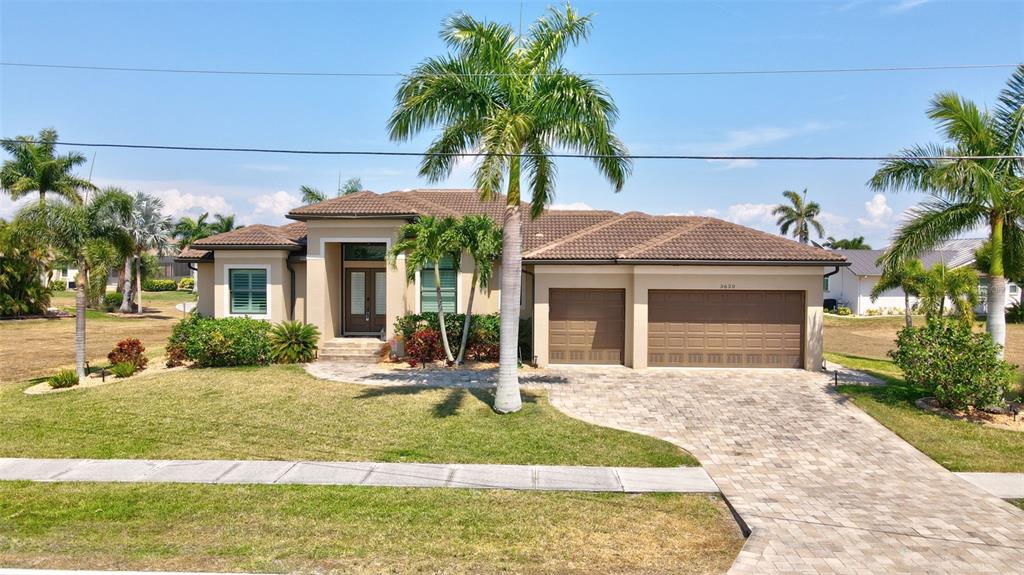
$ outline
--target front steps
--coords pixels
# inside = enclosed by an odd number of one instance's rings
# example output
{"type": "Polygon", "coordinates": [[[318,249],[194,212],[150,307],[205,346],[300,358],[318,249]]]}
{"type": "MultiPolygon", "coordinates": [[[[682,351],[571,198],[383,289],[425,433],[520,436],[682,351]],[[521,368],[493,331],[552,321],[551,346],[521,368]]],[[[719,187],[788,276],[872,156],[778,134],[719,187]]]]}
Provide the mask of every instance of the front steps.
{"type": "Polygon", "coordinates": [[[371,337],[338,337],[324,342],[318,356],[319,360],[352,363],[375,363],[378,359],[378,355],[384,343],[379,338],[371,337]]]}

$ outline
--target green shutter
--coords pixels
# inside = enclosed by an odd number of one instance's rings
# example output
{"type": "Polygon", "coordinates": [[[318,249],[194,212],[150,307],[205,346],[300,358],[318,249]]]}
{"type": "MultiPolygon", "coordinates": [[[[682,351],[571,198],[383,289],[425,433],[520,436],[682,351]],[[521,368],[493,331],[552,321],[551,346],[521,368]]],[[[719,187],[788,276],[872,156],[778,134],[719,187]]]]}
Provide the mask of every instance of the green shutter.
{"type": "MultiPolygon", "coordinates": [[[[451,259],[446,257],[440,262],[441,293],[444,313],[455,313],[456,309],[457,283],[457,273],[453,268],[451,259]]],[[[437,312],[437,292],[435,288],[435,277],[432,263],[428,263],[421,270],[421,296],[420,300],[422,312],[437,312]]]]}
{"type": "Polygon", "coordinates": [[[266,290],[267,274],[266,269],[231,269],[229,273],[230,301],[230,314],[245,314],[262,315],[267,313],[267,294],[266,290]]]}

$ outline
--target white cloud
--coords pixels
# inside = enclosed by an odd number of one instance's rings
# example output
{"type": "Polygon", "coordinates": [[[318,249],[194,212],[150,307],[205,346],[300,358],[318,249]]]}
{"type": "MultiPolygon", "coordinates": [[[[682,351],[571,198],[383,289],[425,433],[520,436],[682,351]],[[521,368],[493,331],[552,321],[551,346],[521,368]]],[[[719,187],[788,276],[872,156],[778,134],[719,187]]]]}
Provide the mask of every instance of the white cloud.
{"type": "Polygon", "coordinates": [[[179,218],[186,215],[194,216],[204,212],[228,214],[232,211],[231,207],[224,197],[219,195],[201,195],[188,192],[183,193],[177,188],[160,190],[151,190],[150,193],[162,199],[164,203],[164,213],[174,218],[179,218]]]}
{"type": "Polygon", "coordinates": [[[889,13],[902,13],[916,8],[929,2],[931,0],[900,0],[887,6],[883,11],[889,13]]]}
{"type": "Polygon", "coordinates": [[[7,194],[0,194],[0,217],[8,221],[14,217],[19,210],[33,201],[38,201],[38,194],[31,194],[18,200],[12,200],[7,194]]]}
{"type": "Polygon", "coordinates": [[[717,217],[720,212],[716,209],[712,208],[708,208],[699,212],[691,209],[684,212],[673,212],[662,214],[668,216],[700,216],[717,217]]]}
{"type": "Polygon", "coordinates": [[[856,218],[860,225],[871,228],[885,228],[892,226],[893,216],[893,209],[888,205],[886,196],[882,194],[875,194],[870,201],[864,203],[867,217],[856,218]]]}
{"type": "MultiPolygon", "coordinates": [[[[761,127],[749,129],[728,131],[722,140],[682,146],[684,150],[695,154],[724,156],[731,155],[738,155],[743,151],[831,129],[832,125],[821,122],[808,122],[802,125],[790,127],[761,127]]],[[[708,160],[712,163],[721,163],[723,170],[750,168],[757,165],[757,161],[748,159],[738,159],[736,160],[708,160]]]]}
{"type": "Polygon", "coordinates": [[[573,203],[555,204],[550,205],[548,209],[553,210],[575,210],[579,211],[582,210],[587,211],[596,209],[583,202],[571,202],[573,203]]]}
{"type": "Polygon", "coordinates": [[[284,222],[286,213],[293,208],[302,204],[299,196],[282,190],[269,194],[264,194],[253,197],[250,202],[254,207],[250,213],[240,216],[240,221],[246,225],[260,223],[274,224],[284,222]]]}
{"type": "Polygon", "coordinates": [[[735,223],[763,228],[767,226],[774,226],[775,218],[771,212],[778,204],[750,203],[731,204],[726,210],[726,219],[735,223]]]}

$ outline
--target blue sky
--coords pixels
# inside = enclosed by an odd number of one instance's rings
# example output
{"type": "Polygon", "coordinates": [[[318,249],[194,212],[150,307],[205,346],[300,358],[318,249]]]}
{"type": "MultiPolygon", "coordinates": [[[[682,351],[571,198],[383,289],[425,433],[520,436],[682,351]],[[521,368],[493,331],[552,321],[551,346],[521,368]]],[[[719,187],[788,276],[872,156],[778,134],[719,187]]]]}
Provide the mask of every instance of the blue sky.
{"type": "MultiPolygon", "coordinates": [[[[444,52],[437,34],[442,18],[457,11],[517,24],[520,2],[314,2],[310,3],[162,2],[22,2],[0,1],[0,46],[3,61],[107,66],[375,72],[406,72],[424,57],[444,52]]],[[[567,54],[566,65],[581,72],[862,67],[1024,62],[1024,3],[905,0],[889,2],[575,2],[580,11],[596,13],[591,41],[567,54]]],[[[0,135],[11,136],[54,126],[67,141],[334,149],[422,150],[431,135],[397,146],[385,134],[397,79],[215,76],[5,68],[0,68],[0,135]]],[[[617,131],[634,153],[775,154],[889,154],[907,145],[937,139],[924,110],[933,93],[949,89],[990,105],[1010,73],[1008,69],[778,76],[603,78],[622,112],[617,131]]],[[[823,206],[828,233],[838,236],[863,235],[882,246],[902,211],[921,198],[912,194],[876,196],[864,185],[876,166],[872,163],[638,162],[624,190],[616,195],[584,160],[561,160],[556,203],[628,211],[711,214],[755,227],[774,229],[768,212],[784,189],[804,189],[823,206]]],[[[382,191],[425,186],[413,158],[309,157],[187,152],[101,150],[96,155],[93,180],[162,195],[170,213],[233,212],[245,223],[281,222],[285,211],[298,203],[297,187],[305,183],[332,192],[339,177],[359,176],[367,189],[382,191]]],[[[549,2],[524,2],[523,19],[527,25],[547,8],[549,2]]],[[[445,187],[469,186],[471,165],[460,166],[445,187]]],[[[2,197],[0,216],[9,216],[16,207],[2,197]]]]}

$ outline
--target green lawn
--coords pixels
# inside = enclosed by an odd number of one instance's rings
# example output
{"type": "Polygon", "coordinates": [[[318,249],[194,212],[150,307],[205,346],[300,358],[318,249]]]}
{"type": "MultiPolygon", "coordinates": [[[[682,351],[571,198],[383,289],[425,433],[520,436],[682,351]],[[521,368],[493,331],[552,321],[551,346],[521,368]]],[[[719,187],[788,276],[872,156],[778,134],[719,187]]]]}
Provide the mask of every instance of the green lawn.
{"type": "Polygon", "coordinates": [[[691,456],[669,443],[646,436],[595,426],[570,418],[549,405],[545,393],[524,391],[524,407],[520,413],[499,417],[490,408],[489,391],[480,390],[371,387],[322,381],[309,376],[298,366],[271,366],[262,368],[196,369],[151,375],[99,387],[38,396],[22,394],[28,383],[0,384],[0,457],[63,457],[100,458],[346,460],[621,466],[670,466],[698,464],[691,456]]]}
{"type": "Polygon", "coordinates": [[[985,427],[978,424],[950,419],[916,408],[915,400],[928,395],[924,389],[908,385],[902,378],[902,372],[889,361],[827,352],[826,357],[831,361],[878,376],[889,383],[885,387],[840,386],[840,391],[848,396],[862,409],[908,442],[951,471],[996,472],[1024,472],[1024,433],[985,427]]]}
{"type": "Polygon", "coordinates": [[[725,573],[744,541],[724,502],[718,496],[670,494],[643,495],[314,486],[253,486],[0,482],[0,564],[9,567],[84,569],[384,573],[725,573]]]}

